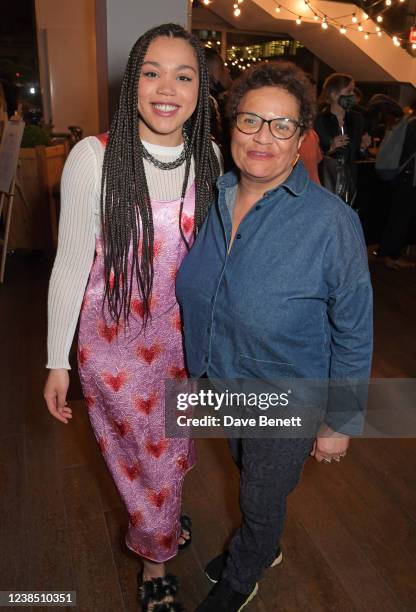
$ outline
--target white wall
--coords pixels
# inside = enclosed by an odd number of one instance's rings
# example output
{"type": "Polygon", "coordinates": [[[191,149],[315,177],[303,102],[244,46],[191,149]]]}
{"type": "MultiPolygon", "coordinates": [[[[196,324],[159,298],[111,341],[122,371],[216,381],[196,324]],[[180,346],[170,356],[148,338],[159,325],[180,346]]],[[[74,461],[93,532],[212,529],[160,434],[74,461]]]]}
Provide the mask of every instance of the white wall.
{"type": "Polygon", "coordinates": [[[52,120],[55,132],[66,132],[69,125],[79,125],[84,129],[84,136],[100,133],[108,129],[109,115],[117,103],[121,81],[130,50],[138,37],[150,28],[162,23],[173,22],[188,28],[191,22],[191,0],[71,0],[35,0],[37,25],[41,85],[45,117],[52,120]]]}
{"type": "Polygon", "coordinates": [[[99,122],[96,57],[95,14],[95,0],[35,0],[38,37],[41,83],[46,119],[50,116],[56,132],[66,132],[69,125],[78,125],[82,127],[85,135],[95,134],[99,132],[99,122]]]}
{"type": "MultiPolygon", "coordinates": [[[[110,91],[110,113],[114,108],[118,98],[122,77],[130,50],[140,35],[150,28],[163,23],[174,22],[187,28],[190,23],[190,0],[106,0],[107,41],[108,73],[108,84],[110,91]]],[[[100,29],[97,25],[97,33],[100,29]]]]}

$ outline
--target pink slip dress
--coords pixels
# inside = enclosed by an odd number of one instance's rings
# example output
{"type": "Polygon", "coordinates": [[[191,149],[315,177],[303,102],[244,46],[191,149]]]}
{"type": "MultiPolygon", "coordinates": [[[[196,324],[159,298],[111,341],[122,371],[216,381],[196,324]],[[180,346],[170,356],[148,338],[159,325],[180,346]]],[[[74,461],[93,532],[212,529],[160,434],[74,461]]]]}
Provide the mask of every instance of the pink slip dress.
{"type": "MultiPolygon", "coordinates": [[[[104,265],[102,243],[99,236],[96,241],[96,254],[85,294],[81,315],[78,350],[78,362],[81,381],[90,419],[97,442],[129,515],[129,523],[126,539],[127,546],[136,553],[153,561],[164,562],[176,555],[180,533],[181,492],[185,473],[195,464],[195,446],[191,439],[165,438],[164,424],[165,420],[164,379],[182,379],[188,377],[184,361],[181,317],[175,294],[175,281],[176,273],[187,251],[179,229],[180,200],[166,201],[151,200],[154,224],[154,279],[151,303],[151,316],[143,330],[143,305],[136,287],[133,292],[129,325],[120,324],[118,329],[103,306],[104,284],[104,265]]],[[[183,232],[191,245],[194,225],[195,183],[186,192],[181,222],[183,232]]],[[[99,137],[104,146],[106,140],[99,137]]]]}

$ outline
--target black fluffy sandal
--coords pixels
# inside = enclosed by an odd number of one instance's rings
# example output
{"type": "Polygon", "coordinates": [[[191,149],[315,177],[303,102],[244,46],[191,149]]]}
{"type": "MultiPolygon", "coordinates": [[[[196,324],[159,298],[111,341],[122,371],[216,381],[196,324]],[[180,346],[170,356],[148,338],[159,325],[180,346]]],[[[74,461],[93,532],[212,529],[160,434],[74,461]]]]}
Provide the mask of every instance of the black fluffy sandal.
{"type": "Polygon", "coordinates": [[[189,533],[189,538],[185,538],[181,533],[180,537],[185,541],[182,543],[178,543],[178,547],[181,551],[186,548],[191,544],[192,540],[192,521],[190,517],[183,513],[180,517],[180,523],[182,528],[182,532],[186,532],[189,533]]]}
{"type": "Polygon", "coordinates": [[[173,601],[178,591],[178,578],[172,574],[167,574],[166,577],[143,581],[139,587],[139,600],[141,604],[143,612],[184,612],[183,606],[178,602],[173,601]],[[167,598],[172,598],[171,602],[163,601],[167,598]]]}

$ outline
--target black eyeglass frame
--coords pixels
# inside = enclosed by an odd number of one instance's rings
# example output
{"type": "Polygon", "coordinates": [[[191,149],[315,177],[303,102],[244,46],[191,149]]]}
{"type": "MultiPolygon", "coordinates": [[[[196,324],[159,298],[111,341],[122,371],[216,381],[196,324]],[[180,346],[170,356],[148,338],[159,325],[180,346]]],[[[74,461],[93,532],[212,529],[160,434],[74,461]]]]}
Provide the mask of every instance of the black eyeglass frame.
{"type": "Polygon", "coordinates": [[[252,112],[247,112],[242,111],[235,113],[234,120],[236,128],[242,133],[249,135],[251,135],[259,133],[263,127],[264,123],[268,123],[269,130],[273,138],[280,140],[287,140],[291,138],[295,135],[298,128],[306,127],[303,123],[299,122],[287,117],[275,117],[268,120],[252,112]],[[287,137],[279,137],[274,135],[271,129],[271,123],[277,120],[281,120],[283,119],[295,125],[294,133],[287,137]],[[237,121],[237,117],[240,115],[250,115],[256,117],[262,121],[262,122],[258,130],[249,132],[245,132],[238,126],[237,121]]]}

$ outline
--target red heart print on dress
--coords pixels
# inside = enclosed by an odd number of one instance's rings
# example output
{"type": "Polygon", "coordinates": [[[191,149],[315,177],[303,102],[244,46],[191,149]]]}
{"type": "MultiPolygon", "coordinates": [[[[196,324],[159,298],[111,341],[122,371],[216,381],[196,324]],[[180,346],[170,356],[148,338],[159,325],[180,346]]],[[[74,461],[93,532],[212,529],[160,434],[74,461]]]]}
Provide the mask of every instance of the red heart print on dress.
{"type": "Polygon", "coordinates": [[[103,437],[99,437],[97,440],[101,453],[103,453],[104,454],[107,450],[108,446],[108,442],[107,438],[103,437]]]}
{"type": "Polygon", "coordinates": [[[176,282],[177,275],[178,271],[178,269],[175,264],[175,266],[171,268],[170,275],[174,283],[175,282],[176,282]]]}
{"type": "Polygon", "coordinates": [[[155,344],[150,347],[144,347],[142,346],[138,348],[137,353],[140,358],[150,365],[161,353],[161,347],[159,344],[155,344]]]}
{"type": "Polygon", "coordinates": [[[179,313],[178,313],[174,315],[173,320],[173,326],[177,331],[182,332],[182,323],[181,318],[179,313]]]}
{"type": "Polygon", "coordinates": [[[121,372],[116,375],[113,375],[109,373],[104,373],[103,378],[104,382],[116,392],[120,390],[127,380],[127,375],[123,372],[121,372]]]}
{"type": "Polygon", "coordinates": [[[181,472],[185,473],[188,469],[189,468],[189,464],[188,457],[184,455],[180,455],[177,459],[177,464],[181,472]]]}
{"type": "Polygon", "coordinates": [[[190,233],[193,228],[194,224],[194,220],[193,217],[189,216],[184,213],[182,215],[182,220],[181,222],[184,233],[190,233]]]}
{"type": "Polygon", "coordinates": [[[170,491],[168,487],[164,487],[159,493],[154,492],[156,491],[151,490],[147,490],[147,495],[149,500],[156,508],[160,509],[166,501],[170,491]]]}
{"type": "Polygon", "coordinates": [[[153,393],[149,398],[143,398],[137,395],[134,399],[134,404],[137,410],[147,415],[153,410],[156,404],[157,398],[157,393],[153,393]]]}
{"type": "Polygon", "coordinates": [[[118,328],[116,324],[111,325],[107,325],[104,321],[101,321],[98,326],[98,332],[100,336],[108,342],[110,343],[117,337],[118,333],[118,328]]]}
{"type": "Polygon", "coordinates": [[[185,368],[178,367],[176,366],[172,366],[169,371],[169,373],[172,378],[180,380],[181,379],[186,379],[187,377],[187,373],[185,369],[185,368]]]}
{"type": "Polygon", "coordinates": [[[130,522],[133,526],[133,527],[137,527],[141,524],[143,523],[143,515],[141,511],[138,510],[133,513],[129,514],[129,518],[130,522]]]}
{"type": "Polygon", "coordinates": [[[91,396],[85,396],[84,399],[88,409],[91,409],[95,404],[95,399],[91,396]]]}
{"type": "Polygon", "coordinates": [[[113,424],[114,428],[121,437],[123,437],[128,433],[132,431],[132,429],[131,425],[127,420],[119,422],[114,420],[113,419],[113,424]]]}
{"type": "Polygon", "coordinates": [[[129,466],[126,462],[120,461],[119,465],[124,475],[131,481],[137,479],[140,473],[139,465],[137,462],[130,465],[129,466]]]}
{"type": "Polygon", "coordinates": [[[165,451],[168,445],[168,441],[165,439],[163,439],[158,442],[154,443],[149,440],[146,441],[146,449],[149,454],[158,459],[165,451]]]}
{"type": "Polygon", "coordinates": [[[153,257],[156,258],[158,257],[161,252],[163,244],[163,242],[159,240],[154,242],[153,251],[153,257]]]}
{"type": "MultiPolygon", "coordinates": [[[[143,301],[137,298],[133,298],[131,302],[131,308],[132,312],[142,318],[144,317],[144,306],[143,301]]],[[[150,301],[150,312],[154,307],[155,303],[155,299],[153,297],[150,301]]]]}
{"type": "Polygon", "coordinates": [[[163,535],[158,537],[159,542],[164,548],[169,549],[171,548],[175,539],[175,534],[171,534],[169,535],[163,535]]]}
{"type": "Polygon", "coordinates": [[[90,348],[88,347],[80,347],[78,350],[78,360],[80,365],[82,366],[85,364],[89,357],[90,353],[90,348]]]}

